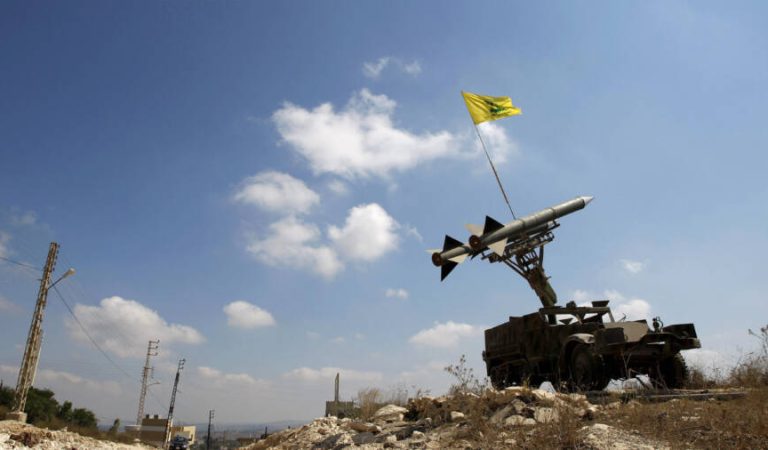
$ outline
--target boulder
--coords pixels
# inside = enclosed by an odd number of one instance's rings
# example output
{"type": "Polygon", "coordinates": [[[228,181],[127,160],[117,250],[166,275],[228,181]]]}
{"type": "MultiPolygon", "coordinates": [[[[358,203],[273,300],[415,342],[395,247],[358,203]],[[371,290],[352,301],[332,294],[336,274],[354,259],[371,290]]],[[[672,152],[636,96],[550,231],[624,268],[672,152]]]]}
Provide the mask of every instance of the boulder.
{"type": "Polygon", "coordinates": [[[376,441],[374,434],[369,432],[363,432],[356,435],[352,437],[352,441],[357,445],[371,444],[376,441]]]}
{"type": "Polygon", "coordinates": [[[544,407],[536,408],[534,412],[534,417],[535,421],[540,423],[544,423],[559,422],[559,415],[558,411],[552,408],[544,407]]]}
{"type": "Polygon", "coordinates": [[[511,415],[515,412],[517,412],[512,405],[508,405],[496,411],[490,418],[490,422],[495,425],[501,425],[507,417],[511,415]]]}
{"type": "Polygon", "coordinates": [[[518,415],[513,415],[506,418],[504,422],[505,426],[527,426],[536,425],[536,420],[528,418],[518,415]]]}
{"type": "Polygon", "coordinates": [[[362,422],[350,422],[345,425],[346,427],[353,430],[357,432],[370,432],[376,434],[381,432],[381,427],[378,426],[372,423],[362,422]]]}
{"type": "Polygon", "coordinates": [[[390,422],[401,421],[403,420],[404,415],[408,410],[405,408],[395,405],[391,404],[383,407],[378,410],[374,415],[374,419],[378,421],[390,422]]]}

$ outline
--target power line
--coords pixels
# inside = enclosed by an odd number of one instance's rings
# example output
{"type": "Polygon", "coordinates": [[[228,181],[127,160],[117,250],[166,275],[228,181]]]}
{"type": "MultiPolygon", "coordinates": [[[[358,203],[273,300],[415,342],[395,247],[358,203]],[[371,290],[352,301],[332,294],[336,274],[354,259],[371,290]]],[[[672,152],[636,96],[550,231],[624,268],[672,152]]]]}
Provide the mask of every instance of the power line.
{"type": "Polygon", "coordinates": [[[6,257],[0,256],[0,259],[4,260],[4,261],[24,267],[33,269],[41,273],[42,269],[42,268],[18,261],[11,259],[6,257]]]}
{"type": "MultiPolygon", "coordinates": [[[[68,311],[80,328],[89,340],[103,356],[125,376],[136,383],[141,384],[141,382],[128,373],[128,372],[113,360],[102,348],[90,334],[80,320],[76,316],[72,309],[59,290],[57,286],[52,287],[68,311]]],[[[167,408],[162,401],[154,395],[153,391],[148,391],[149,394],[162,410],[167,408]]]]}
{"type": "MultiPolygon", "coordinates": [[[[124,376],[135,383],[140,384],[140,382],[108,355],[87,330],[81,321],[79,320],[59,289],[54,284],[53,289],[72,317],[89,340],[104,357],[124,376]]],[[[39,267],[20,261],[0,255],[0,260],[16,265],[27,270],[19,272],[31,276],[33,271],[38,278],[43,269],[39,267]]],[[[167,408],[163,402],[150,391],[149,394],[161,409],[167,408]]],[[[83,286],[78,282],[81,291],[84,291],[83,286]]],[[[125,337],[119,329],[116,330],[125,338],[125,337]]],[[[22,244],[18,240],[16,244],[22,244]]],[[[82,292],[80,297],[83,297],[82,292]]]]}
{"type": "Polygon", "coordinates": [[[92,337],[88,332],[84,326],[76,316],[71,308],[64,298],[61,294],[57,287],[54,284],[53,288],[56,293],[71,315],[80,328],[93,345],[98,349],[101,354],[117,368],[126,376],[131,379],[135,381],[131,375],[114,361],[101,347],[92,337]]]}

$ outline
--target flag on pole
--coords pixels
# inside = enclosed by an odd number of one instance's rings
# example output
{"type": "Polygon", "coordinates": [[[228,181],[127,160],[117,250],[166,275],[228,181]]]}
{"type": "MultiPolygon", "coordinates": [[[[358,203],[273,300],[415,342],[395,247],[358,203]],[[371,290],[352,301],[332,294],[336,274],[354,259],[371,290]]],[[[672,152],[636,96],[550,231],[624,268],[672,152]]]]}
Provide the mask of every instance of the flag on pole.
{"type": "Polygon", "coordinates": [[[483,122],[495,120],[506,117],[522,114],[522,111],[517,107],[513,105],[510,97],[494,97],[475,94],[461,91],[470,115],[475,125],[483,122]]]}

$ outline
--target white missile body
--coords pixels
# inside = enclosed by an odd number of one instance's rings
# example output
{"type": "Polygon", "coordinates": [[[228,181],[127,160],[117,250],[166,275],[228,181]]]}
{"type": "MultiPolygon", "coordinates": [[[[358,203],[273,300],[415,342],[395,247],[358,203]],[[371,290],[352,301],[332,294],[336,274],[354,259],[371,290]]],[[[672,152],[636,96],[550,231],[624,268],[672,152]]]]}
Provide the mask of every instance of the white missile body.
{"type": "Polygon", "coordinates": [[[472,234],[469,239],[469,244],[465,244],[449,236],[445,236],[445,242],[442,250],[430,250],[433,264],[441,268],[441,279],[445,278],[457,265],[465,260],[467,256],[474,256],[488,248],[501,257],[510,239],[515,239],[549,229],[549,223],[561,217],[584,208],[594,198],[590,196],[581,196],[516,220],[504,225],[487,216],[481,232],[481,227],[476,225],[466,225],[472,234]]]}
{"type": "Polygon", "coordinates": [[[469,244],[472,250],[476,252],[481,251],[487,247],[497,254],[502,255],[509,239],[530,231],[556,219],[571,213],[582,209],[592,201],[593,197],[589,196],[582,196],[542,210],[511,222],[495,230],[493,228],[492,223],[499,223],[491,219],[487,217],[485,229],[482,235],[473,234],[469,240],[469,244]],[[489,229],[489,219],[491,220],[491,229],[489,229]]]}

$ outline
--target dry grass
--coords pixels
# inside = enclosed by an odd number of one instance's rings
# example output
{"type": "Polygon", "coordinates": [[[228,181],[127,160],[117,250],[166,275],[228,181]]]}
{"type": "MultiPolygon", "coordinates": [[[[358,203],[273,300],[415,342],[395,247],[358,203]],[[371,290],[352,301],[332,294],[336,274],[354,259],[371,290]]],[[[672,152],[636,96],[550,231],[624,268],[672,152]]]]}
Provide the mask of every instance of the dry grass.
{"type": "MultiPolygon", "coordinates": [[[[376,387],[368,387],[359,390],[355,399],[356,405],[359,411],[359,418],[366,420],[370,420],[378,409],[386,405],[391,404],[402,406],[406,406],[409,399],[409,393],[404,384],[397,384],[384,391],[376,387]]],[[[424,396],[424,391],[416,388],[415,397],[424,396]]]]}
{"type": "Polygon", "coordinates": [[[728,401],[710,400],[704,401],[684,400],[673,400],[668,402],[644,404],[632,401],[615,409],[607,409],[596,419],[615,427],[637,432],[643,435],[666,441],[674,448],[723,448],[746,449],[768,448],[768,388],[750,390],[744,398],[728,401]]]}
{"type": "Polygon", "coordinates": [[[613,426],[637,431],[642,434],[668,441],[673,448],[714,448],[747,449],[768,448],[768,325],[757,332],[750,331],[760,342],[760,349],[743,357],[740,362],[724,374],[717,372],[708,377],[701,369],[692,369],[689,387],[697,389],[733,388],[746,390],[746,396],[735,400],[723,401],[716,400],[698,401],[685,399],[653,404],[643,404],[631,402],[615,410],[606,410],[600,419],[613,426]]]}

